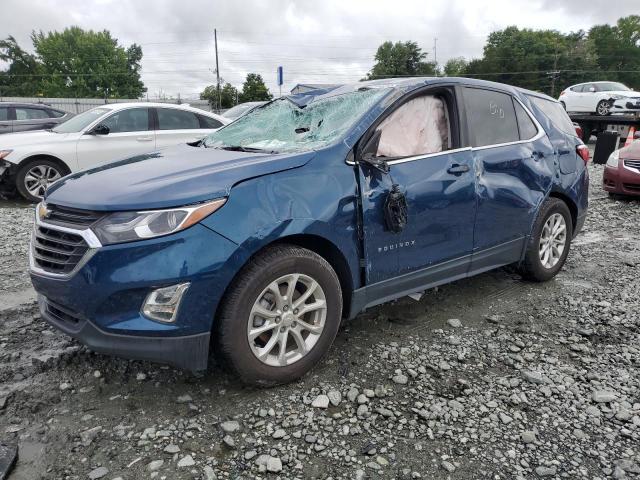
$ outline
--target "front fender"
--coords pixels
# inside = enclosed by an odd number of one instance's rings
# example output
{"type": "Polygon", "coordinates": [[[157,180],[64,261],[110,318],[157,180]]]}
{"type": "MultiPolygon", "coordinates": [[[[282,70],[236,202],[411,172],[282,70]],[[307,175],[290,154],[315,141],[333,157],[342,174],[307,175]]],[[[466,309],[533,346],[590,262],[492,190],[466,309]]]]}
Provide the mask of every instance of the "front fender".
{"type": "Polygon", "coordinates": [[[330,243],[341,252],[349,267],[353,285],[359,285],[359,243],[357,235],[356,188],[353,169],[342,161],[330,161],[341,156],[321,157],[303,167],[247,180],[233,187],[224,208],[202,221],[204,225],[239,245],[242,253],[250,256],[271,243],[293,235],[305,235],[319,237],[330,243]]]}

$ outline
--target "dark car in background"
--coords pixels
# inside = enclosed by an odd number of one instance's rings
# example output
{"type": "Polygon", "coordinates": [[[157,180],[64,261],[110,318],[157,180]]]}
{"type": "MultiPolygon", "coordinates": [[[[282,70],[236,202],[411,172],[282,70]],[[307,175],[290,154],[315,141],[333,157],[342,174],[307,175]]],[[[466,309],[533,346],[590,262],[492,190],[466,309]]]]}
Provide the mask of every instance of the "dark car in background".
{"type": "Polygon", "coordinates": [[[460,78],[412,78],[364,82],[278,99],[245,115],[196,144],[186,144],[67,176],[51,185],[37,210],[30,254],[31,275],[44,320],[99,352],[163,362],[195,371],[207,368],[210,346],[244,382],[271,385],[296,379],[318,364],[332,344],[343,318],[352,318],[363,309],[513,263],[528,280],[543,281],[553,278],[563,267],[573,238],[582,227],[587,211],[589,153],[560,104],[548,96],[496,83],[460,78]]]}
{"type": "Polygon", "coordinates": [[[26,131],[50,129],[74,116],[74,114],[52,107],[46,104],[15,103],[11,102],[0,102],[0,134],[26,131]]]}

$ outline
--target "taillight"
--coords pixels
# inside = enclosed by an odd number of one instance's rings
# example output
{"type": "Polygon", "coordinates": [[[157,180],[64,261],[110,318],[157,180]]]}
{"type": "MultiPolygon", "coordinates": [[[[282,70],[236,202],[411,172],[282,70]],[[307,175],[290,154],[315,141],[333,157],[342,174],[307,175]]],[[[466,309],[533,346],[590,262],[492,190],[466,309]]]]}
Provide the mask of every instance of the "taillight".
{"type": "Polygon", "coordinates": [[[564,90],[560,92],[560,96],[563,96],[565,94],[566,90],[564,90]]]}
{"type": "Polygon", "coordinates": [[[590,157],[590,153],[589,150],[587,146],[583,144],[576,146],[576,153],[581,157],[585,164],[586,165],[589,161],[590,157]]]}
{"type": "Polygon", "coordinates": [[[576,134],[578,137],[578,138],[582,139],[583,137],[583,131],[581,127],[577,124],[574,125],[574,126],[576,134]]]}

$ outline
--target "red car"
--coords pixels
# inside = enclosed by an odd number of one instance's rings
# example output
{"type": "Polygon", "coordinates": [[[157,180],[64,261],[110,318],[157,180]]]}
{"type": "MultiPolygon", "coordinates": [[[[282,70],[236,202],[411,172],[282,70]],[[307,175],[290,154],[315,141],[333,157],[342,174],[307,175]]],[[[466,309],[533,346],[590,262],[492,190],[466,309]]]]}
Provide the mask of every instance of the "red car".
{"type": "Polygon", "coordinates": [[[630,145],[619,150],[613,152],[606,163],[603,175],[603,188],[611,194],[630,195],[640,196],[640,141],[636,140],[630,145]]]}

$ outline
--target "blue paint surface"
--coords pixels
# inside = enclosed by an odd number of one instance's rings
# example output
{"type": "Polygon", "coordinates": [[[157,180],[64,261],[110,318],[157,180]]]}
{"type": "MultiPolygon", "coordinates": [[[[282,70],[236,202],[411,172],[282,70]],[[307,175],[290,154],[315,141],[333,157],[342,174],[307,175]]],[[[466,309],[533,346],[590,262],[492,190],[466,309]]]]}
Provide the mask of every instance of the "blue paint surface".
{"type": "MultiPolygon", "coordinates": [[[[212,331],[215,314],[226,289],[251,256],[273,242],[315,243],[335,253],[334,261],[342,265],[344,295],[404,275],[458,259],[457,274],[519,261],[542,201],[556,193],[566,198],[580,219],[586,214],[588,180],[585,165],[574,152],[579,140],[559,131],[530,103],[525,92],[507,86],[474,80],[437,78],[366,82],[363,86],[388,86],[390,90],[341,138],[325,148],[303,153],[261,154],[181,146],[120,162],[116,165],[71,175],[49,190],[45,201],[63,206],[100,211],[142,210],[174,207],[225,197],[228,202],[218,211],[184,231],[166,237],[102,247],[72,279],[60,280],[32,274],[35,289],[49,299],[69,308],[106,331],[131,335],[180,336],[212,331]],[[454,87],[461,84],[490,87],[511,94],[528,107],[546,132],[536,141],[485,149],[472,149],[461,132],[459,150],[426,159],[391,165],[390,176],[369,166],[352,162],[359,141],[382,115],[414,90],[432,86],[454,87]],[[142,303],[151,289],[191,281],[175,324],[161,324],[140,315],[142,303]],[[393,180],[406,195],[409,209],[408,225],[400,234],[389,232],[384,223],[383,205],[393,180]],[[476,255],[494,249],[497,253],[494,260],[476,260],[476,255]],[[470,167],[463,175],[446,172],[453,164],[470,167]]],[[[301,104],[314,100],[297,95],[295,100],[301,104]]]]}

